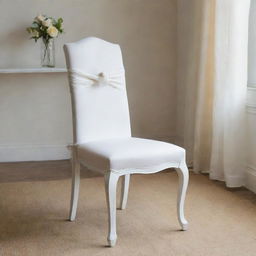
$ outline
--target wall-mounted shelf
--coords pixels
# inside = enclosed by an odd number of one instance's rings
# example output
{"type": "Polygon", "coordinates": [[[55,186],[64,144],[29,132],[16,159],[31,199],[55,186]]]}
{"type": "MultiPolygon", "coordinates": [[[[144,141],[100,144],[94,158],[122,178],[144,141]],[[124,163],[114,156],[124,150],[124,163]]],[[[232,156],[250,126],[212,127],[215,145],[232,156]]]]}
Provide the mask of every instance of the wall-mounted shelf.
{"type": "Polygon", "coordinates": [[[67,69],[65,68],[17,68],[1,69],[0,67],[0,74],[12,74],[29,73],[63,73],[67,72],[67,69]]]}

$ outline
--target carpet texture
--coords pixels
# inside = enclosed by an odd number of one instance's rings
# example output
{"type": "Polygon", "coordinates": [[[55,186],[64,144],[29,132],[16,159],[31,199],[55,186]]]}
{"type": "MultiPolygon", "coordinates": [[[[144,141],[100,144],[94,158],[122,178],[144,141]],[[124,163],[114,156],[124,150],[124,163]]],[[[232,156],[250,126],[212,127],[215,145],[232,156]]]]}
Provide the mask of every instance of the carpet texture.
{"type": "MultiPolygon", "coordinates": [[[[185,232],[181,231],[177,219],[176,212],[177,176],[174,171],[148,175],[132,175],[127,210],[117,211],[117,245],[113,248],[106,247],[107,225],[107,211],[106,207],[103,177],[95,177],[85,171],[82,176],[78,211],[76,222],[67,221],[69,209],[70,187],[69,171],[65,170],[67,163],[56,162],[56,167],[59,171],[51,175],[45,170],[47,179],[43,179],[45,165],[41,163],[41,172],[36,173],[45,181],[39,181],[31,174],[26,176],[24,165],[18,174],[18,167],[23,165],[17,163],[13,176],[8,176],[6,181],[3,177],[8,165],[0,165],[1,172],[0,197],[0,256],[60,256],[95,256],[105,255],[126,256],[130,255],[197,256],[256,256],[256,195],[244,189],[234,190],[227,190],[222,183],[210,181],[207,176],[198,175],[191,173],[185,211],[189,224],[189,230],[185,232]]],[[[38,165],[33,167],[38,169],[38,165]]]]}

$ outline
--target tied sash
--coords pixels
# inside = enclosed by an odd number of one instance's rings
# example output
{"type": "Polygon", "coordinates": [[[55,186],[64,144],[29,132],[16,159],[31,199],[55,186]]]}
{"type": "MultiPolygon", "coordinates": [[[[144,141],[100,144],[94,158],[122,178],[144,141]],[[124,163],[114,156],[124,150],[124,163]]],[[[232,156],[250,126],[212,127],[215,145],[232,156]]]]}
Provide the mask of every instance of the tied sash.
{"type": "Polygon", "coordinates": [[[86,73],[76,69],[70,69],[69,71],[68,69],[69,77],[72,86],[83,86],[87,87],[99,85],[107,85],[117,89],[122,89],[123,87],[123,77],[125,72],[124,69],[119,71],[115,73],[109,73],[102,72],[98,74],[92,74],[86,73]]]}

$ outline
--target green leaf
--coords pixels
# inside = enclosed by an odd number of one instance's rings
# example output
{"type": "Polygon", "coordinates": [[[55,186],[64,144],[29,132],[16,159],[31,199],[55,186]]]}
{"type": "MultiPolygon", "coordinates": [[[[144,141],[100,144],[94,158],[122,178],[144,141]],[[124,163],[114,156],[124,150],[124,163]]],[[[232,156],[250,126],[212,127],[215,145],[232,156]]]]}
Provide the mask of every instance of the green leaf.
{"type": "Polygon", "coordinates": [[[31,28],[39,28],[39,24],[37,22],[33,22],[31,26],[31,28]]]}
{"type": "Polygon", "coordinates": [[[58,23],[61,23],[59,24],[63,23],[63,19],[61,18],[59,18],[58,21],[58,23]]]}

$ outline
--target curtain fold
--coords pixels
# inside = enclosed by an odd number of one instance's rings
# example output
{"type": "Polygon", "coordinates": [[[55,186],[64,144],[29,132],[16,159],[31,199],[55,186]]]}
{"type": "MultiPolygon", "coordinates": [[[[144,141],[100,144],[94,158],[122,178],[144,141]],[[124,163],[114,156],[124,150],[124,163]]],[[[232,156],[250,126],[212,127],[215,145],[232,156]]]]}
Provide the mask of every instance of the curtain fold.
{"type": "Polygon", "coordinates": [[[248,38],[248,29],[250,0],[216,0],[215,31],[215,71],[214,92],[213,115],[213,130],[211,162],[210,167],[210,177],[213,179],[224,180],[228,187],[236,187],[244,185],[244,180],[246,164],[246,112],[247,74],[248,38]]]}
{"type": "Polygon", "coordinates": [[[185,0],[180,0],[178,7],[178,15],[182,18],[178,19],[178,41],[191,40],[190,53],[179,48],[178,71],[178,86],[182,88],[177,90],[183,93],[185,104],[184,109],[179,110],[178,115],[184,115],[183,125],[184,145],[188,153],[188,160],[193,166],[194,172],[208,172],[211,179],[226,181],[227,187],[236,187],[244,185],[246,146],[245,148],[246,115],[245,111],[247,86],[248,24],[249,16],[250,0],[191,0],[189,11],[185,0]],[[187,25],[191,27],[188,34],[183,34],[187,25]],[[195,20],[193,24],[185,23],[185,19],[195,20]],[[188,79],[180,79],[181,72],[188,79]],[[187,12],[187,16],[183,15],[187,12]]]}
{"type": "Polygon", "coordinates": [[[201,51],[199,52],[198,67],[199,65],[197,88],[197,97],[195,113],[195,123],[193,151],[193,167],[195,172],[208,172],[210,168],[212,138],[213,114],[212,112],[213,108],[213,94],[214,72],[214,43],[215,35],[214,30],[215,26],[215,0],[210,0],[206,1],[202,0],[201,18],[201,25],[202,23],[200,42],[201,40],[201,51]]]}

